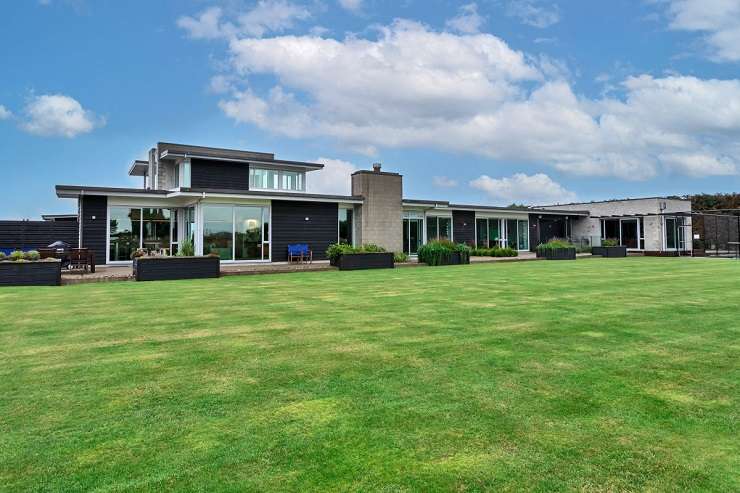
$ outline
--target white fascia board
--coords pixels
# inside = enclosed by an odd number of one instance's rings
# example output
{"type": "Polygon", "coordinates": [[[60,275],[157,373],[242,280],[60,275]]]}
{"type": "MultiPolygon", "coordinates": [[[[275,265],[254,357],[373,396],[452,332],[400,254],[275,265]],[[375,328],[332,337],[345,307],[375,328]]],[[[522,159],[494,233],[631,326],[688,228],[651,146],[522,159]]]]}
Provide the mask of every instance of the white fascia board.
{"type": "Polygon", "coordinates": [[[327,202],[343,204],[363,204],[363,200],[359,199],[348,199],[326,198],[309,197],[299,194],[293,196],[271,195],[255,195],[247,193],[243,194],[225,194],[213,192],[178,192],[169,193],[166,198],[182,197],[196,197],[204,199],[210,198],[219,199],[227,199],[264,200],[293,201],[316,202],[327,202]]]}

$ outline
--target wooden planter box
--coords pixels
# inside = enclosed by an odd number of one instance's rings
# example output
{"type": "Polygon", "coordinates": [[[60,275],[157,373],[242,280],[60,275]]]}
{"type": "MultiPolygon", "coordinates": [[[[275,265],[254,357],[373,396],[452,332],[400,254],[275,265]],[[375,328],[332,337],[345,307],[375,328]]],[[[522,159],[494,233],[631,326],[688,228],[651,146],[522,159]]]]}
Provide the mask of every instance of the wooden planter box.
{"type": "Polygon", "coordinates": [[[367,253],[343,254],[330,261],[331,265],[338,267],[341,270],[356,270],[369,269],[394,268],[394,254],[390,252],[381,252],[377,253],[367,253]]]}
{"type": "Polygon", "coordinates": [[[220,258],[212,256],[204,256],[200,257],[142,257],[134,259],[133,264],[133,273],[136,281],[176,280],[187,279],[216,278],[220,277],[220,258]]]}
{"type": "Polygon", "coordinates": [[[576,248],[560,248],[552,249],[548,248],[546,249],[537,249],[537,257],[546,259],[547,260],[576,260],[576,248]]]}
{"type": "Polygon", "coordinates": [[[452,252],[448,254],[441,257],[439,264],[436,264],[436,266],[451,265],[459,265],[470,264],[470,255],[457,252],[452,252]]]}
{"type": "Polygon", "coordinates": [[[61,285],[61,261],[47,261],[21,262],[14,262],[6,261],[0,262],[0,286],[57,286],[61,285]]]}
{"type": "Polygon", "coordinates": [[[607,247],[601,246],[599,247],[592,247],[592,255],[596,255],[609,258],[621,258],[627,256],[627,246],[609,246],[607,247]]]}

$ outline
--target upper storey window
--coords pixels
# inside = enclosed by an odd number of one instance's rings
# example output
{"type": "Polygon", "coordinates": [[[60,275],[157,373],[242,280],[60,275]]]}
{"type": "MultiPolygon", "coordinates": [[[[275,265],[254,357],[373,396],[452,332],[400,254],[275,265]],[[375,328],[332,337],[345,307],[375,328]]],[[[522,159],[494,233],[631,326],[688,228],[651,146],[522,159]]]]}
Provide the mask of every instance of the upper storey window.
{"type": "Polygon", "coordinates": [[[305,191],[305,181],[304,172],[287,171],[279,170],[256,168],[250,166],[250,189],[254,189],[292,191],[305,191]]]}

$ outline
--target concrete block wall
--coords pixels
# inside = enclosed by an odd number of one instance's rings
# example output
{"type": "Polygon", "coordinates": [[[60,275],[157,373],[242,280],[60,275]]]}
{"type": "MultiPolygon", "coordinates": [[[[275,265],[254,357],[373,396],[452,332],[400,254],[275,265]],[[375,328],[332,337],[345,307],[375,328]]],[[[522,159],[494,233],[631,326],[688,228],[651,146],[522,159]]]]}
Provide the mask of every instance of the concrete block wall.
{"type": "Polygon", "coordinates": [[[352,176],[352,194],[363,198],[364,202],[356,218],[358,236],[356,244],[374,243],[383,247],[388,251],[399,252],[403,251],[402,238],[402,175],[395,173],[383,172],[379,171],[357,171],[352,176]]]}

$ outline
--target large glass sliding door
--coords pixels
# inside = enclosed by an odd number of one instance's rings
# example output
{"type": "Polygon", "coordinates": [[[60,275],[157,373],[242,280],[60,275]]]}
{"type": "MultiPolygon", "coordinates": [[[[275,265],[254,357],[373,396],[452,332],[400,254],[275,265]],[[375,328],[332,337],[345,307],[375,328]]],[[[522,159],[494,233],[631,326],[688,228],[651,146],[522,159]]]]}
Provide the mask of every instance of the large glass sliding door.
{"type": "Polygon", "coordinates": [[[500,224],[501,220],[496,218],[490,218],[486,219],[480,218],[476,220],[476,244],[478,248],[492,248],[500,246],[501,235],[500,232],[501,229],[500,224]]]}
{"type": "Polygon", "coordinates": [[[683,218],[669,217],[665,217],[665,241],[667,250],[685,250],[685,235],[683,222],[683,218]]]}
{"type": "Polygon", "coordinates": [[[523,251],[529,249],[529,223],[525,220],[507,219],[506,224],[507,246],[513,249],[523,251]]]}
{"type": "Polygon", "coordinates": [[[119,207],[111,207],[109,213],[109,261],[113,262],[124,261],[130,261],[132,253],[140,247],[141,241],[141,209],[137,208],[119,207]]]}
{"type": "Polygon", "coordinates": [[[171,248],[171,213],[170,209],[156,208],[142,208],[143,222],[143,237],[142,248],[148,251],[152,251],[156,252],[171,248]]]}
{"type": "Polygon", "coordinates": [[[139,248],[152,252],[163,254],[174,254],[178,244],[177,235],[176,209],[117,206],[110,206],[109,211],[108,232],[108,261],[113,262],[131,261],[131,254],[139,248]]]}
{"type": "Polygon", "coordinates": [[[230,206],[205,206],[203,209],[203,255],[214,254],[218,255],[221,260],[233,260],[233,208],[230,206]]]}
{"type": "Polygon", "coordinates": [[[443,241],[452,239],[452,218],[443,216],[428,216],[426,220],[427,222],[427,241],[443,241]]]}
{"type": "Polygon", "coordinates": [[[239,260],[269,260],[269,207],[259,206],[203,205],[203,254],[217,254],[222,261],[239,260]]]}
{"type": "Polygon", "coordinates": [[[420,246],[423,244],[423,219],[403,219],[403,252],[409,255],[416,255],[420,246]]]}
{"type": "Polygon", "coordinates": [[[261,207],[235,207],[235,260],[262,260],[263,250],[262,246],[264,241],[263,236],[263,213],[265,209],[261,207]]]}
{"type": "Polygon", "coordinates": [[[639,244],[638,219],[624,219],[620,221],[621,235],[621,244],[630,249],[637,249],[639,244]]]}

